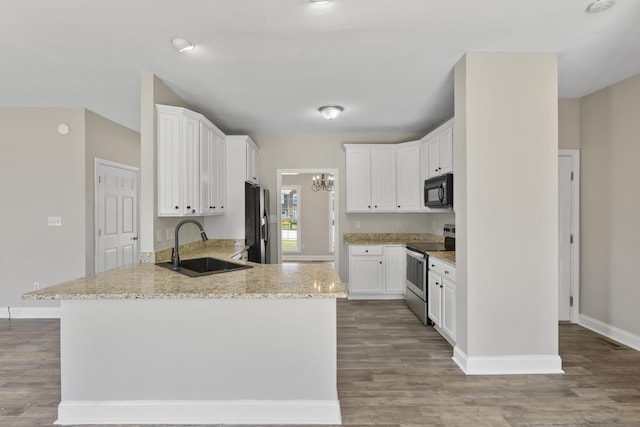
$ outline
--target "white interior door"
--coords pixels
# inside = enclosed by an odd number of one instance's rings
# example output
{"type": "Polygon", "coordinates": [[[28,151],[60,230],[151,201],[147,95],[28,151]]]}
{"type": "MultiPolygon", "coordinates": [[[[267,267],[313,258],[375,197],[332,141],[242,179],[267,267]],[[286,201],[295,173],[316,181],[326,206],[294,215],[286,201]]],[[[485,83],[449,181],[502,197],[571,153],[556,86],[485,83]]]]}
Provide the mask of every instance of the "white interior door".
{"type": "Polygon", "coordinates": [[[138,262],[138,169],[103,161],[96,160],[96,215],[97,225],[96,248],[96,272],[103,271],[138,262]]]}
{"type": "Polygon", "coordinates": [[[579,207],[577,179],[579,168],[579,162],[576,154],[567,153],[567,155],[560,154],[558,158],[558,204],[559,226],[559,289],[558,312],[560,321],[577,321],[578,278],[578,212],[579,207]]]}

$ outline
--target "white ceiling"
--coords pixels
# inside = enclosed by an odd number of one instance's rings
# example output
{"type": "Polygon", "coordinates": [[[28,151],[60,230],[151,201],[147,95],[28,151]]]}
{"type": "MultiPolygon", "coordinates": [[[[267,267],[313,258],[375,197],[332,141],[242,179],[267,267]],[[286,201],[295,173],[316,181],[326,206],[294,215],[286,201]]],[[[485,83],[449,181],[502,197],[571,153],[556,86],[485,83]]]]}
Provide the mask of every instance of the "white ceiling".
{"type": "Polygon", "coordinates": [[[0,15],[0,107],[84,107],[133,129],[139,130],[140,72],[153,72],[195,109],[203,113],[228,133],[426,132],[453,114],[453,66],[466,51],[558,52],[559,58],[559,97],[578,98],[640,72],[640,0],[618,0],[615,7],[599,14],[584,13],[591,0],[337,0],[325,6],[311,4],[308,0],[134,0],[3,0],[0,15]],[[333,122],[322,118],[316,108],[326,104],[344,105],[345,112],[333,122]],[[173,37],[184,37],[198,45],[194,51],[178,54],[168,42],[173,37]]]}

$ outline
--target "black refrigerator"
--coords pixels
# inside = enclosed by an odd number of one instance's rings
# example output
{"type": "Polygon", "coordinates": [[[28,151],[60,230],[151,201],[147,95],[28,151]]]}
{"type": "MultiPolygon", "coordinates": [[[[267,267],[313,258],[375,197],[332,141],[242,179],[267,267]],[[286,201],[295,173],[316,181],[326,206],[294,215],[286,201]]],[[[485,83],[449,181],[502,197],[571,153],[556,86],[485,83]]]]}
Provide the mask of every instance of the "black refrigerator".
{"type": "Polygon", "coordinates": [[[269,242],[270,238],[269,221],[269,191],[258,186],[253,185],[247,182],[245,185],[245,235],[246,245],[249,246],[248,253],[248,260],[257,263],[265,264],[270,263],[270,257],[269,242]]]}

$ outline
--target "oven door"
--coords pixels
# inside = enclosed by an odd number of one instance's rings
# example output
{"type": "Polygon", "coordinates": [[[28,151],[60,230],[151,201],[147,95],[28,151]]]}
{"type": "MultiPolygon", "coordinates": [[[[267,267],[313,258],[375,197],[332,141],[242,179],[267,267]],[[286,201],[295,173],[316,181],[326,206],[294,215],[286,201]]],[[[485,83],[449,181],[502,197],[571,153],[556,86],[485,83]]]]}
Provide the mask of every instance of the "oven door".
{"type": "Polygon", "coordinates": [[[426,255],[407,248],[406,253],[407,258],[406,269],[406,287],[423,300],[425,302],[427,293],[426,284],[427,259],[426,255]]]}

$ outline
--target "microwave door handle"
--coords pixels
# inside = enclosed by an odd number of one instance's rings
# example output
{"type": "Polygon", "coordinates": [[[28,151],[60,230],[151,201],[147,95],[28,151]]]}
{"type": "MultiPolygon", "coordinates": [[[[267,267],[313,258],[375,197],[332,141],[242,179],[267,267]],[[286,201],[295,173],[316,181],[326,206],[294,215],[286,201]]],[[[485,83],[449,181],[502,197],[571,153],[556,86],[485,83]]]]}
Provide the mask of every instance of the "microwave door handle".
{"type": "Polygon", "coordinates": [[[443,184],[441,184],[438,190],[438,196],[441,203],[444,201],[444,197],[445,193],[443,184]]]}

